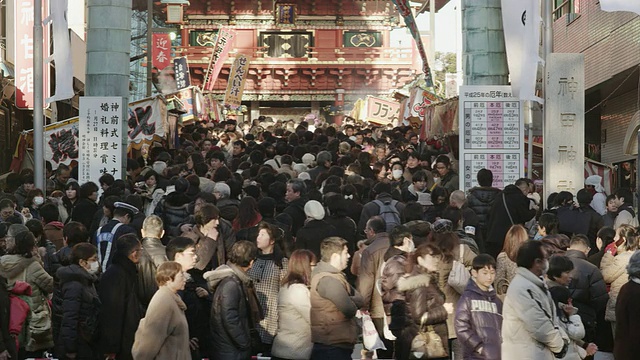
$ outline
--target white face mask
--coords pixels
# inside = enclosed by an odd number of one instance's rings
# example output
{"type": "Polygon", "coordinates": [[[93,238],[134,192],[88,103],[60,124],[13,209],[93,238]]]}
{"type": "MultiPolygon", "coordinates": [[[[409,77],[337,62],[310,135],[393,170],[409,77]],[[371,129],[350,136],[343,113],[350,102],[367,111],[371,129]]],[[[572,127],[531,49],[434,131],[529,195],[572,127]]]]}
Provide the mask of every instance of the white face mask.
{"type": "Polygon", "coordinates": [[[99,263],[96,261],[94,261],[89,263],[90,265],[90,269],[87,271],[91,274],[95,274],[94,275],[98,273],[99,269],[99,263]]]}
{"type": "Polygon", "coordinates": [[[34,204],[40,206],[38,205],[42,205],[44,202],[44,198],[40,196],[36,196],[38,197],[34,197],[33,200],[34,204]]]}
{"type": "Polygon", "coordinates": [[[392,175],[394,179],[400,179],[402,177],[403,171],[401,170],[395,169],[397,170],[392,170],[392,175]]]}

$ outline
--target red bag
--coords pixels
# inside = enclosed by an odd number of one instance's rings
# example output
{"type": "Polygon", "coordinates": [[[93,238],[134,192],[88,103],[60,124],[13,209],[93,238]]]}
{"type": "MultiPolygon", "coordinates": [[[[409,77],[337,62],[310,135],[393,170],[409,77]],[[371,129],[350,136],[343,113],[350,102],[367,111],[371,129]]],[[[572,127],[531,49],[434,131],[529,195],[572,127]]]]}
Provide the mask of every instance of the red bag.
{"type": "Polygon", "coordinates": [[[20,297],[31,296],[32,292],[32,288],[28,283],[21,281],[16,281],[9,294],[10,306],[9,333],[14,336],[16,343],[16,349],[20,349],[19,342],[19,336],[21,333],[24,325],[30,313],[30,307],[26,301],[20,297]]]}

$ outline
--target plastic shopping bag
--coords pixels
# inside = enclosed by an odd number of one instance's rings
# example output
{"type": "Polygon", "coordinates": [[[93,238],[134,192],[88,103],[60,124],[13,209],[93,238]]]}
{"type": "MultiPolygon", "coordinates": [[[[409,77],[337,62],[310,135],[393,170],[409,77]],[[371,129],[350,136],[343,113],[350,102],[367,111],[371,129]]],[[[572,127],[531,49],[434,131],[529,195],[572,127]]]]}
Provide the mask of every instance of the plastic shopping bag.
{"type": "Polygon", "coordinates": [[[363,342],[365,348],[372,351],[377,349],[381,349],[386,350],[384,344],[380,338],[373,322],[369,314],[362,314],[362,320],[363,342]]]}

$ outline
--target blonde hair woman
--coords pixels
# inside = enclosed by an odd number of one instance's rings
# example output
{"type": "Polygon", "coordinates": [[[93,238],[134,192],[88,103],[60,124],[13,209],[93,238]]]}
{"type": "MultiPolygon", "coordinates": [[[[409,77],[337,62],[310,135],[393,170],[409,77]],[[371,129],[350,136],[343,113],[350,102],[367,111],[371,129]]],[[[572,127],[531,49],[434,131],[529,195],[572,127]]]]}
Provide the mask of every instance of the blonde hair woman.
{"type": "Polygon", "coordinates": [[[503,299],[507,292],[509,284],[514,277],[517,269],[516,258],[520,245],[529,239],[527,230],[520,224],[511,226],[505,237],[503,248],[496,260],[496,271],[495,286],[497,294],[503,299]]]}

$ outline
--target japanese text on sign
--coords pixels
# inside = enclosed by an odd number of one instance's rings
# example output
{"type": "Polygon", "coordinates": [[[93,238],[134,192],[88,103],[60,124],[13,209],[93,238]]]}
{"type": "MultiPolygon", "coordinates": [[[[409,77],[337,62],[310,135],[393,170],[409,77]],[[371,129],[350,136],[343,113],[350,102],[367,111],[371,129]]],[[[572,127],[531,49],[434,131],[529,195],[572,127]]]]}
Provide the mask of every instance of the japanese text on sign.
{"type": "Polygon", "coordinates": [[[191,85],[190,80],[190,76],[188,63],[186,57],[174,58],[173,62],[175,77],[178,91],[184,89],[191,85]]]}
{"type": "Polygon", "coordinates": [[[241,106],[242,96],[244,90],[244,86],[247,76],[249,62],[244,55],[239,55],[234,62],[231,73],[230,73],[224,102],[232,108],[237,108],[241,106]]]}
{"type": "Polygon", "coordinates": [[[92,181],[96,182],[99,177],[106,173],[112,174],[116,178],[121,178],[122,150],[122,113],[123,99],[119,97],[82,97],[80,101],[79,128],[80,138],[80,150],[79,179],[81,183],[92,181]]]}
{"type": "Polygon", "coordinates": [[[390,101],[374,97],[367,97],[367,113],[366,120],[373,123],[385,125],[390,123],[394,123],[398,121],[401,106],[399,102],[390,101]]]}
{"type": "Polygon", "coordinates": [[[492,171],[494,179],[493,186],[501,188],[507,185],[512,184],[519,178],[524,176],[524,127],[520,100],[513,97],[510,86],[462,86],[460,90],[459,111],[461,175],[460,180],[460,187],[467,190],[477,185],[477,172],[483,168],[492,171]]]}

